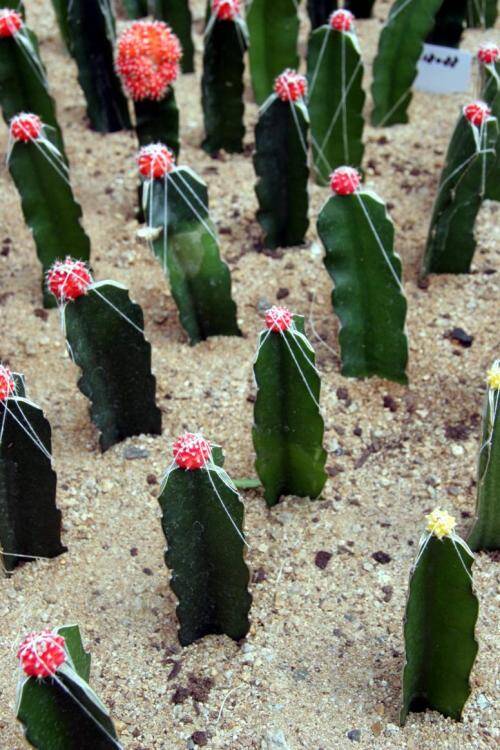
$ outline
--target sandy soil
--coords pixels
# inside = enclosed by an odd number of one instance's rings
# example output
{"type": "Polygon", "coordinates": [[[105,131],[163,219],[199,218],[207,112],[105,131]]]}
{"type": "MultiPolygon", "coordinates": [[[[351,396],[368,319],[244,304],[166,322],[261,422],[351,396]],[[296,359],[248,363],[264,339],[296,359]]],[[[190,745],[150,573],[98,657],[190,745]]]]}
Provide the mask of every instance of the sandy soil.
{"type": "MultiPolygon", "coordinates": [[[[337,323],[330,306],[331,282],[323,267],[313,222],[326,194],[312,185],[312,223],[307,246],[270,256],[255,252],[260,230],[255,222],[254,175],[250,155],[256,111],[248,96],[248,154],[213,161],[199,149],[202,133],[198,75],[183,78],[176,87],[182,113],[183,161],[207,178],[223,254],[230,265],[244,339],[213,339],[192,349],[186,342],[169,289],[147,247],[135,239],[135,136],[125,133],[102,137],[86,129],[83,102],[72,61],[66,56],[57,33],[49,0],[26,0],[29,22],[39,35],[72,165],[72,178],[93,244],[93,265],[98,279],[112,278],[126,284],[145,311],[147,337],[151,340],[164,426],[162,438],[135,438],[101,456],[83,397],[76,388],[77,371],[67,357],[56,310],[40,318],[39,268],[30,236],[23,223],[16,191],[6,170],[1,173],[1,357],[26,375],[31,396],[43,406],[52,425],[67,554],[56,560],[27,565],[0,583],[0,745],[7,750],[25,747],[13,711],[17,669],[14,646],[25,631],[76,621],[93,656],[92,684],[110,708],[126,750],[165,750],[197,747],[274,750],[333,750],[354,747],[390,750],[494,748],[499,730],[494,710],[498,621],[495,560],[480,554],[474,569],[481,608],[477,634],[481,646],[472,677],[473,692],[460,725],[432,713],[411,716],[404,730],[397,726],[403,659],[402,623],[408,577],[426,511],[439,504],[456,514],[465,532],[474,508],[476,458],[485,371],[498,351],[498,205],[484,204],[478,224],[478,249],[471,275],[433,278],[428,290],[417,287],[415,267],[422,250],[443,157],[462,97],[416,94],[411,109],[412,124],[379,131],[366,127],[368,182],[390,203],[406,277],[411,386],[405,388],[381,381],[355,382],[339,375],[337,323]],[[226,449],[226,466],[232,476],[253,476],[251,366],[263,308],[279,298],[293,310],[313,317],[317,330],[330,349],[317,341],[331,478],[319,503],[290,498],[269,513],[258,491],[245,493],[246,526],[251,549],[247,559],[254,575],[251,633],[242,648],[223,637],[211,637],[184,650],[176,642],[175,600],[169,589],[154,482],[168,466],[170,442],[183,429],[199,429],[226,449]],[[472,347],[463,349],[444,335],[458,325],[474,336],[472,347]],[[127,444],[146,449],[147,459],[125,460],[127,444]],[[318,550],[332,554],[325,570],[314,564],[318,550]],[[378,550],[391,556],[385,565],[372,558],[378,550]]],[[[369,68],[388,1],[376,3],[376,19],[357,24],[369,68]]],[[[467,31],[463,47],[474,51],[485,35],[467,31]]],[[[194,2],[200,29],[204,2],[194,2]]]]}

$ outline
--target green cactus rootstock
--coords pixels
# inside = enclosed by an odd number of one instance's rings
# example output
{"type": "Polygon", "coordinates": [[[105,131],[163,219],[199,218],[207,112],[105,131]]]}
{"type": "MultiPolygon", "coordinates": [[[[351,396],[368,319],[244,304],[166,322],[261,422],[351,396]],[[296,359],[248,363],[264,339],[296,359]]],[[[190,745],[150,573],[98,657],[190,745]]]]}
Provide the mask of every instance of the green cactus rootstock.
{"type": "Polygon", "coordinates": [[[408,2],[408,0],[396,0],[391,7],[388,19],[380,35],[378,49],[373,66],[372,94],[374,103],[372,114],[372,124],[376,126],[385,126],[408,122],[407,110],[412,97],[412,86],[417,74],[417,66],[423,47],[424,42],[434,24],[436,14],[443,0],[419,0],[419,2],[408,2]]]}
{"type": "Polygon", "coordinates": [[[339,168],[332,176],[332,187],[340,191],[329,198],[319,214],[317,228],[325,249],[324,264],[333,281],[332,304],[341,324],[339,336],[343,376],[363,378],[377,376],[405,384],[407,380],[406,370],[408,355],[408,344],[405,332],[405,323],[407,304],[401,282],[401,260],[394,250],[394,226],[380,197],[368,190],[357,189],[361,177],[353,170],[339,168]],[[342,194],[345,185],[342,179],[350,179],[355,176],[355,184],[346,186],[349,192],[342,194]]]}
{"type": "Polygon", "coordinates": [[[338,5],[337,0],[307,0],[307,9],[311,24],[313,30],[321,26],[327,22],[332,12],[336,10],[338,5]]]}
{"type": "MultiPolygon", "coordinates": [[[[56,490],[57,478],[51,464],[51,428],[41,409],[25,396],[22,388],[16,387],[16,394],[0,400],[0,422],[2,426],[0,444],[0,557],[5,571],[11,571],[20,564],[31,561],[37,557],[54,558],[67,550],[61,543],[61,514],[56,505],[56,490]]],[[[0,366],[0,382],[6,377],[6,369],[0,366]]],[[[21,376],[14,374],[14,382],[22,380],[21,376]]]]}
{"type": "Polygon", "coordinates": [[[69,48],[76,61],[78,69],[78,79],[86,98],[87,112],[91,127],[98,132],[107,133],[131,128],[131,124],[127,101],[124,95],[120,81],[114,67],[115,21],[111,0],[72,0],[66,3],[67,22],[63,25],[69,36],[69,48]]]}
{"type": "Polygon", "coordinates": [[[304,333],[303,317],[292,316],[287,309],[274,307],[266,313],[266,329],[260,333],[258,350],[254,365],[254,374],[257,387],[257,394],[254,407],[253,443],[256,454],[255,468],[264,488],[265,501],[269,507],[276,505],[282,496],[292,495],[316,499],[320,495],[326,480],[325,466],[326,453],[323,447],[324,423],[319,406],[321,380],[315,365],[315,354],[304,333]]]}
{"type": "Polygon", "coordinates": [[[260,106],[272,92],[275,79],[284,70],[288,68],[297,69],[299,62],[297,49],[298,45],[299,21],[296,0],[252,0],[247,12],[247,20],[250,42],[249,52],[250,56],[250,69],[253,89],[256,101],[260,106]]]}
{"type": "Polygon", "coordinates": [[[486,180],[486,185],[485,198],[496,201],[500,201],[500,58],[496,60],[488,63],[481,64],[481,98],[490,107],[492,116],[496,118],[498,127],[499,127],[495,149],[495,160],[491,167],[486,180]]]}
{"type": "Polygon", "coordinates": [[[78,383],[79,390],[91,401],[90,417],[100,432],[99,442],[102,451],[131,436],[143,434],[161,434],[161,413],[155,402],[156,381],[151,372],[151,347],[144,337],[143,313],[140,306],[130,300],[128,290],[118,283],[111,281],[101,281],[88,286],[85,293],[72,300],[67,300],[62,309],[64,327],[69,351],[74,363],[83,371],[78,383]]]}
{"type": "MultiPolygon", "coordinates": [[[[261,110],[255,129],[255,142],[254,167],[258,180],[255,188],[259,206],[257,214],[257,219],[263,231],[265,247],[271,248],[295,246],[303,243],[309,225],[308,212],[309,201],[307,188],[309,173],[307,149],[309,126],[309,118],[306,106],[302,98],[295,101],[287,101],[274,94],[272,100],[261,110]]],[[[284,73],[280,79],[290,74],[284,73]]]]}
{"type": "Polygon", "coordinates": [[[319,184],[326,185],[332,170],[346,163],[357,168],[361,165],[364,149],[362,138],[364,125],[363,110],[365,95],[362,87],[363,73],[363,65],[357,37],[354,30],[336,30],[328,24],[315,30],[310,37],[308,56],[308,77],[309,85],[308,100],[314,168],[316,180],[319,184]]]}
{"type": "Polygon", "coordinates": [[[224,634],[237,641],[245,637],[248,631],[251,597],[248,591],[249,571],[244,559],[243,506],[237,491],[226,472],[212,460],[209,444],[201,436],[186,433],[174,445],[174,461],[167,473],[159,499],[162,513],[162,526],[167,542],[165,561],[171,572],[171,587],[178,600],[179,641],[184,647],[209,634],[224,634]]]}
{"type": "Polygon", "coordinates": [[[26,741],[37,750],[115,750],[122,750],[114,725],[105,706],[88,684],[90,669],[90,655],[84,650],[78,626],[72,625],[29,635],[20,645],[19,656],[21,667],[27,671],[21,673],[17,689],[16,716],[23,726],[26,741]]]}
{"type": "Polygon", "coordinates": [[[430,273],[469,273],[476,245],[474,234],[474,227],[477,215],[485,196],[489,173],[495,163],[495,149],[498,138],[498,124],[496,118],[487,115],[486,111],[476,113],[477,103],[473,103],[464,109],[458,120],[449,145],[435,200],[422,267],[423,276],[430,273]],[[472,117],[482,118],[482,123],[478,126],[469,120],[468,111],[472,117]]]}
{"type": "Polygon", "coordinates": [[[478,614],[478,602],[472,586],[472,571],[473,556],[466,544],[453,532],[454,518],[438,508],[428,516],[428,533],[421,541],[417,559],[411,574],[404,626],[406,659],[404,668],[402,704],[400,720],[404,725],[409,712],[418,712],[430,709],[456,720],[460,720],[464,705],[470,693],[470,675],[478,649],[475,637],[475,626],[478,614]]]}
{"type": "Polygon", "coordinates": [[[223,149],[229,153],[243,152],[243,138],[245,133],[243,93],[244,56],[248,45],[248,33],[246,25],[241,16],[236,15],[234,19],[219,19],[209,0],[207,8],[207,25],[205,34],[202,87],[202,104],[204,116],[205,134],[203,149],[212,155],[223,149]]]}
{"type": "Polygon", "coordinates": [[[477,494],[475,518],[467,542],[472,550],[500,550],[500,360],[496,360],[488,374],[488,386],[483,413],[481,439],[478,462],[477,477],[477,494]]]}
{"type": "Polygon", "coordinates": [[[471,28],[481,28],[486,29],[494,26],[498,15],[498,0],[467,0],[467,25],[471,28]]]}
{"type": "Polygon", "coordinates": [[[209,215],[208,204],[208,192],[205,184],[189,167],[177,167],[158,179],[147,179],[143,181],[144,200],[144,214],[149,227],[158,236],[150,241],[151,247],[169,280],[173,296],[179,311],[180,322],[188,334],[192,345],[214,335],[241,335],[236,318],[236,306],[231,296],[231,279],[229,269],[220,256],[218,241],[209,215]]]}
{"type": "Polygon", "coordinates": [[[426,39],[427,43],[449,47],[458,47],[464,30],[466,25],[467,6],[468,0],[444,0],[435,16],[434,26],[426,39]]]}
{"type": "Polygon", "coordinates": [[[134,102],[136,121],[136,130],[139,143],[142,146],[160,142],[166,143],[178,158],[180,151],[179,128],[179,112],[176,101],[174,89],[171,87],[165,97],[158,101],[146,99],[134,102]]]}
{"type": "Polygon", "coordinates": [[[65,162],[67,162],[62,133],[58,124],[56,116],[55,104],[49,92],[45,69],[40,58],[37,37],[23,22],[19,29],[10,35],[0,37],[0,103],[4,119],[8,123],[17,115],[22,112],[36,113],[45,124],[53,129],[53,139],[65,162]]]}
{"type": "MultiPolygon", "coordinates": [[[[44,274],[58,258],[63,256],[66,248],[70,247],[75,258],[85,260],[90,258],[90,241],[81,223],[82,211],[74,196],[70,182],[68,168],[53,139],[53,130],[46,128],[32,113],[13,118],[10,128],[12,145],[8,160],[9,170],[21,198],[21,205],[25,221],[32,233],[38,257],[44,274]],[[35,136],[40,127],[39,135],[35,136]]],[[[50,307],[55,304],[54,298],[44,288],[44,306],[50,307]]]]}

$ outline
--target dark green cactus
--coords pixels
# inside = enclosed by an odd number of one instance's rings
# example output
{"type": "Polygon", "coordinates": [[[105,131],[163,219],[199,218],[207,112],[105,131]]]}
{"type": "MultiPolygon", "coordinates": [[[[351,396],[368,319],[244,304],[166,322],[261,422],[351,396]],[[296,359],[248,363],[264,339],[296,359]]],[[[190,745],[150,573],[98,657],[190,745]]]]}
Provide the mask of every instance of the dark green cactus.
{"type": "Polygon", "coordinates": [[[61,542],[61,514],[56,505],[56,490],[57,478],[51,464],[51,428],[41,409],[25,397],[23,377],[18,374],[12,374],[4,367],[0,366],[0,404],[0,558],[6,571],[12,571],[16,566],[39,557],[53,558],[67,551],[61,542]]]}
{"type": "Polygon", "coordinates": [[[458,47],[466,24],[467,6],[468,0],[444,0],[435,17],[435,22],[433,27],[426,39],[427,43],[449,47],[458,47]]]}
{"type": "Polygon", "coordinates": [[[112,721],[106,708],[88,684],[90,669],[90,655],[84,650],[78,626],[72,625],[29,635],[21,644],[18,654],[21,666],[24,670],[18,684],[16,714],[24,729],[26,739],[32,747],[42,750],[116,750],[122,750],[112,721]]]}
{"type": "Polygon", "coordinates": [[[432,709],[456,720],[460,719],[464,705],[470,693],[470,674],[478,649],[474,634],[478,611],[478,601],[473,590],[471,569],[474,557],[466,545],[453,531],[454,519],[446,513],[438,509],[428,516],[428,534],[422,538],[417,559],[411,574],[404,628],[406,659],[403,678],[403,696],[400,720],[403,725],[409,712],[432,709]]]}
{"type": "MultiPolygon", "coordinates": [[[[255,130],[255,143],[254,166],[258,180],[255,188],[259,205],[257,219],[264,233],[264,246],[271,248],[293,246],[303,244],[309,223],[308,216],[308,207],[309,203],[307,185],[309,173],[308,162],[308,140],[309,118],[306,106],[302,98],[286,101],[275,93],[261,110],[255,130]]],[[[291,79],[295,80],[302,79],[305,90],[305,79],[290,71],[286,71],[277,80],[291,79]]]]}
{"type": "Polygon", "coordinates": [[[371,17],[374,4],[376,0],[346,0],[343,5],[346,9],[352,12],[356,18],[365,19],[371,17]]]}
{"type": "Polygon", "coordinates": [[[209,444],[201,436],[187,433],[174,444],[174,460],[166,475],[159,499],[162,512],[162,526],[167,542],[165,562],[172,572],[171,587],[178,600],[179,641],[184,647],[209,634],[225,634],[235,640],[244,638],[249,628],[248,616],[252,598],[248,592],[249,572],[243,557],[244,548],[243,523],[244,508],[237,491],[226,472],[213,461],[209,444]]]}
{"type": "Polygon", "coordinates": [[[140,146],[156,143],[167,143],[177,158],[180,152],[179,129],[179,112],[176,102],[174,89],[170,88],[166,96],[159,101],[145,100],[134,102],[134,106],[136,118],[136,130],[140,146]]]}
{"type": "Polygon", "coordinates": [[[467,25],[472,28],[490,28],[494,26],[498,13],[498,0],[468,0],[467,15],[467,25]]]}
{"type": "MultiPolygon", "coordinates": [[[[328,24],[314,31],[310,38],[308,56],[308,104],[315,175],[319,184],[328,184],[329,175],[336,167],[347,164],[357,167],[361,166],[364,149],[362,138],[364,124],[363,111],[365,96],[362,86],[363,74],[363,65],[357,37],[354,30],[337,30],[328,24]]],[[[336,16],[340,23],[337,28],[347,28],[351,22],[342,10],[337,12],[331,21],[336,24],[336,16]]]]}
{"type": "Polygon", "coordinates": [[[496,360],[488,374],[488,387],[483,414],[482,433],[478,465],[477,496],[475,520],[467,542],[472,550],[500,550],[500,360],[496,360]]]}
{"type": "Polygon", "coordinates": [[[114,66],[115,20],[111,0],[56,0],[59,7],[58,17],[62,35],[68,34],[68,46],[77,63],[79,82],[84,92],[87,104],[87,114],[91,127],[98,132],[113,132],[130,128],[131,124],[127,102],[114,66]]]}
{"type": "Polygon", "coordinates": [[[332,12],[336,10],[338,4],[337,0],[307,0],[307,8],[311,24],[313,30],[325,24],[328,20],[332,12]]]}
{"type": "Polygon", "coordinates": [[[338,192],[331,196],[321,210],[318,220],[318,232],[326,250],[324,263],[335,285],[332,295],[332,304],[341,324],[339,337],[343,374],[350,377],[363,377],[377,376],[402,383],[407,383],[406,369],[408,354],[408,346],[404,328],[407,306],[401,281],[401,260],[394,250],[394,226],[381,199],[372,191],[357,189],[361,178],[353,169],[341,168],[332,175],[332,188],[338,192]]]}
{"type": "Polygon", "coordinates": [[[47,126],[53,127],[54,141],[63,158],[67,161],[62,134],[57,121],[54,101],[49,92],[45,70],[39,54],[38,42],[33,32],[23,23],[17,31],[10,20],[2,19],[7,31],[12,31],[10,36],[0,35],[0,104],[5,121],[9,123],[13,117],[22,112],[36,113],[47,126]]]}
{"type": "Polygon", "coordinates": [[[299,61],[297,49],[299,25],[296,0],[252,0],[247,12],[247,20],[250,42],[250,67],[252,82],[255,98],[258,104],[262,104],[272,92],[275,79],[284,70],[288,68],[297,69],[299,61]]]}
{"type": "Polygon", "coordinates": [[[380,35],[377,54],[374,62],[372,92],[374,107],[372,114],[372,125],[383,126],[408,122],[407,110],[412,97],[412,86],[417,74],[417,66],[423,47],[424,41],[434,25],[434,20],[443,0],[419,0],[419,2],[408,2],[408,0],[395,0],[391,8],[388,19],[380,35]]]}
{"type": "Polygon", "coordinates": [[[127,13],[129,18],[133,19],[147,16],[149,12],[148,5],[148,0],[122,0],[125,9],[127,13]]]}
{"type": "Polygon", "coordinates": [[[81,280],[75,275],[84,273],[68,258],[64,263],[56,265],[48,276],[48,284],[62,304],[63,323],[69,352],[73,361],[83,372],[77,386],[91,402],[90,416],[100,432],[100,446],[102,451],[131,436],[142,434],[161,434],[161,413],[155,402],[155,379],[151,372],[151,347],[144,337],[143,313],[140,306],[130,300],[127,288],[113,281],[90,283],[86,278],[76,292],[62,280],[63,274],[71,285],[73,277],[77,286],[81,280]]]}
{"type": "Polygon", "coordinates": [[[269,507],[277,504],[282,496],[293,495],[315,499],[320,495],[326,480],[325,466],[326,453],[323,447],[324,423],[319,407],[321,380],[315,365],[315,354],[304,333],[303,317],[291,315],[287,309],[274,307],[266,315],[267,329],[260,333],[258,350],[254,365],[254,374],[257,387],[257,395],[254,408],[253,442],[256,453],[255,469],[264,487],[264,497],[269,507]]]}
{"type": "Polygon", "coordinates": [[[498,55],[498,46],[493,44],[485,44],[480,48],[478,55],[480,67],[481,85],[481,99],[488,104],[491,110],[491,114],[496,118],[499,129],[495,148],[496,154],[495,160],[487,176],[486,183],[485,198],[497,201],[500,201],[500,58],[498,55]],[[496,58],[492,57],[496,54],[496,58]]]}
{"type": "Polygon", "coordinates": [[[495,166],[495,149],[498,137],[498,126],[496,118],[487,116],[486,106],[481,103],[473,103],[464,108],[455,127],[448,149],[444,168],[442,172],[433,211],[423,263],[422,273],[469,273],[475,249],[474,226],[476,218],[485,195],[489,171],[495,166]],[[482,120],[482,124],[475,125],[470,119],[482,120]]]}
{"type": "Polygon", "coordinates": [[[173,296],[178,308],[181,323],[187,332],[192,345],[213,335],[241,335],[236,318],[236,307],[231,296],[231,278],[227,265],[221,260],[217,237],[209,215],[207,186],[190,168],[176,167],[162,177],[143,180],[144,202],[144,213],[148,227],[152,231],[151,248],[163,267],[164,273],[168,276],[173,296]]]}
{"type": "MultiPolygon", "coordinates": [[[[67,165],[53,140],[53,130],[43,127],[37,117],[30,114],[22,114],[11,121],[11,131],[12,147],[9,154],[8,162],[9,170],[20,195],[24,218],[32,233],[38,257],[44,274],[53,264],[70,247],[75,258],[87,261],[90,257],[90,241],[81,224],[82,212],[79,203],[75,200],[69,180],[69,171],[67,165]],[[35,135],[40,128],[39,136],[35,135]]],[[[46,293],[44,287],[44,306],[49,307],[55,304],[52,295],[46,293]]]]}
{"type": "Polygon", "coordinates": [[[204,150],[211,154],[223,149],[230,153],[243,152],[243,140],[245,129],[243,120],[244,110],[243,93],[244,56],[248,43],[248,33],[245,22],[238,13],[233,19],[219,19],[212,9],[212,2],[209,0],[208,5],[203,64],[202,93],[202,101],[205,129],[204,150]]]}

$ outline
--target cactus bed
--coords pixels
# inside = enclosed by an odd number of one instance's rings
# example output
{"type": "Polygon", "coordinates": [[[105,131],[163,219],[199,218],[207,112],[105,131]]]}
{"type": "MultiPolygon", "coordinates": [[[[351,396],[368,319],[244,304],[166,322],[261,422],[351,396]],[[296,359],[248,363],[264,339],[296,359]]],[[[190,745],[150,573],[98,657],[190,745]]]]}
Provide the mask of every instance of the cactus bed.
{"type": "MultiPolygon", "coordinates": [[[[338,321],[331,308],[332,281],[325,269],[315,221],[329,193],[309,180],[311,222],[304,247],[263,251],[251,153],[257,112],[246,70],[245,152],[213,159],[200,148],[204,135],[200,93],[203,24],[206,2],[192,1],[197,75],[179,77],[174,90],[181,115],[181,165],[192,166],[208,186],[212,218],[219,233],[221,257],[229,266],[242,336],[218,336],[190,347],[163,272],[144,240],[137,239],[137,140],[133,130],[101,135],[86,128],[84,98],[57,29],[50,0],[24,0],[30,27],[36,30],[71,165],[71,182],[92,247],[95,278],[117,280],[143,309],[164,434],[133,437],[100,453],[98,432],[88,417],[88,401],[75,385],[80,372],[68,357],[57,311],[42,309],[38,260],[8,170],[0,171],[0,281],[1,359],[26,377],[29,393],[50,421],[66,554],[19,567],[11,578],[0,578],[0,745],[3,750],[26,748],[13,708],[17,674],[15,650],[25,633],[72,623],[79,624],[85,649],[92,653],[91,685],[111,715],[125,750],[181,750],[203,746],[217,750],[317,750],[486,749],[495,747],[494,665],[498,660],[495,554],[476,554],[473,583],[480,604],[476,635],[480,648],[471,677],[472,693],[459,724],[434,713],[410,713],[403,729],[398,726],[404,653],[403,626],[408,580],[425,514],[439,504],[454,513],[462,536],[470,529],[476,500],[476,463],[486,371],[498,353],[498,203],[484,202],[478,217],[472,274],[432,276],[429,284],[417,280],[435,194],[462,95],[437,97],[415,91],[409,110],[410,124],[383,129],[364,126],[366,184],[384,199],[395,225],[395,250],[401,255],[408,308],[409,387],[377,379],[359,381],[341,376],[338,321]],[[252,602],[249,634],[241,644],[217,634],[182,649],[177,638],[176,597],[170,588],[158,502],[161,480],[170,460],[169,447],[180,433],[197,429],[225,450],[224,468],[233,480],[255,477],[251,429],[255,394],[251,366],[267,307],[280,304],[303,316],[320,374],[328,479],[318,502],[290,497],[268,510],[262,488],[242,490],[252,602]],[[473,336],[472,346],[462,346],[450,331],[460,327],[473,336]]],[[[366,71],[370,69],[388,2],[377,0],[373,18],[356,23],[366,71]]],[[[484,41],[485,31],[467,29],[461,47],[473,51],[484,41]]],[[[302,2],[301,56],[305,54],[306,3],[302,2]]],[[[8,131],[1,128],[1,149],[6,152],[8,131]]]]}

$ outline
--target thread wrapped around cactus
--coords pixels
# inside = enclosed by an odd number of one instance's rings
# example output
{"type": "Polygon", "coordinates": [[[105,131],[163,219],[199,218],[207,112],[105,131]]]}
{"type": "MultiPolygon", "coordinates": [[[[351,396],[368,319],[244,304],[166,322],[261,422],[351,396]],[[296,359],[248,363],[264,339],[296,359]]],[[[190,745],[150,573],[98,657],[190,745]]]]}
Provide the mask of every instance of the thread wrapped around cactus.
{"type": "Polygon", "coordinates": [[[179,74],[182,49],[178,38],[163,21],[135,21],[122,32],[117,42],[116,66],[125,90],[134,102],[136,121],[136,131],[140,145],[145,145],[160,141],[167,143],[178,157],[180,147],[179,140],[179,113],[176,103],[173,85],[179,74]]]}
{"type": "Polygon", "coordinates": [[[478,645],[475,639],[475,626],[478,614],[478,601],[473,590],[471,570],[474,557],[467,545],[455,532],[455,519],[445,511],[437,509],[427,516],[427,534],[421,538],[417,559],[411,573],[404,628],[406,658],[403,677],[403,692],[400,719],[403,725],[410,711],[435,710],[452,719],[459,720],[465,703],[470,693],[470,675],[477,653],[478,645]]]}
{"type": "Polygon", "coordinates": [[[372,93],[374,104],[372,115],[372,124],[376,126],[385,126],[408,122],[407,110],[412,97],[411,89],[417,74],[417,66],[425,40],[434,25],[435,16],[444,0],[421,0],[417,2],[408,2],[408,0],[396,0],[391,7],[387,21],[380,34],[377,54],[373,64],[373,74],[372,93]]]}
{"type": "Polygon", "coordinates": [[[350,377],[366,377],[377,376],[407,384],[406,370],[408,355],[408,342],[404,331],[407,306],[401,279],[401,260],[394,250],[394,226],[380,197],[371,191],[360,188],[361,178],[355,168],[343,167],[334,171],[331,177],[332,195],[323,207],[318,218],[318,232],[325,248],[324,264],[335,285],[332,295],[332,305],[341,322],[339,337],[343,374],[350,377]]]}
{"type": "Polygon", "coordinates": [[[7,367],[0,364],[0,558],[6,571],[11,571],[18,565],[39,558],[53,558],[67,551],[61,542],[61,514],[56,505],[56,494],[57,476],[52,467],[51,454],[51,428],[41,409],[25,395],[24,379],[20,374],[11,372],[7,367]]]}
{"type": "Polygon", "coordinates": [[[50,95],[44,66],[40,58],[37,37],[26,25],[21,14],[8,8],[2,8],[0,12],[0,104],[6,124],[21,112],[34,112],[44,124],[53,128],[53,140],[63,158],[67,162],[62,134],[57,121],[54,101],[50,95]]]}
{"type": "Polygon", "coordinates": [[[476,101],[463,108],[451,138],[434,205],[423,262],[422,273],[469,273],[476,245],[474,234],[475,220],[485,196],[489,172],[495,167],[495,149],[498,137],[498,122],[484,102],[476,101]]]}
{"type": "Polygon", "coordinates": [[[487,375],[487,391],[484,405],[477,475],[477,495],[475,519],[467,540],[469,547],[473,550],[500,550],[500,358],[493,363],[487,375]]]}
{"type": "Polygon", "coordinates": [[[241,335],[236,318],[236,306],[231,297],[231,279],[228,267],[221,259],[215,229],[209,215],[207,186],[190,168],[176,166],[174,154],[164,144],[154,144],[140,150],[137,160],[143,188],[143,209],[148,227],[146,231],[153,252],[160,262],[169,281],[173,296],[179,311],[180,320],[193,344],[215,335],[241,335]]]}
{"type": "Polygon", "coordinates": [[[500,201],[500,50],[499,46],[493,43],[483,43],[479,49],[477,55],[480,68],[481,90],[481,99],[489,106],[491,113],[497,120],[497,124],[499,128],[495,147],[496,157],[489,171],[486,182],[485,198],[493,200],[500,201]]]}
{"type": "Polygon", "coordinates": [[[202,103],[204,115],[205,135],[202,148],[209,153],[214,154],[223,148],[228,153],[242,152],[245,129],[243,120],[244,110],[243,93],[244,56],[248,45],[248,30],[242,17],[239,0],[209,0],[207,6],[207,24],[205,32],[202,87],[202,103]]]}
{"type": "Polygon", "coordinates": [[[53,0],[59,27],[68,49],[75,59],[78,70],[78,79],[87,101],[87,114],[91,128],[99,132],[112,132],[131,128],[131,124],[127,101],[123,93],[120,80],[117,75],[114,67],[115,21],[113,6],[110,0],[53,0]]]}
{"type": "Polygon", "coordinates": [[[255,468],[264,488],[264,497],[269,507],[277,504],[282,496],[293,495],[315,499],[320,495],[326,480],[325,466],[326,453],[323,447],[324,423],[319,406],[321,380],[315,365],[314,351],[305,335],[303,317],[291,314],[286,308],[274,307],[266,312],[266,328],[260,333],[258,350],[254,365],[254,374],[257,387],[257,394],[254,407],[253,443],[256,453],[255,468]]]}
{"type": "Polygon", "coordinates": [[[306,79],[292,70],[286,70],[275,81],[275,91],[261,109],[255,131],[255,143],[254,166],[258,181],[255,187],[259,205],[257,219],[264,233],[264,246],[271,248],[293,246],[303,244],[309,223],[308,216],[309,201],[307,187],[309,173],[308,162],[308,140],[309,118],[304,98],[307,88],[306,79]]]}
{"type": "Polygon", "coordinates": [[[354,27],[354,16],[347,10],[338,10],[331,15],[327,23],[314,31],[310,38],[308,52],[308,109],[310,120],[312,147],[315,175],[319,184],[328,185],[330,172],[336,167],[346,164],[356,167],[361,165],[364,149],[362,138],[364,125],[363,110],[365,95],[362,87],[363,67],[358,41],[354,27]]]}
{"type": "Polygon", "coordinates": [[[298,45],[299,22],[297,0],[251,0],[247,13],[247,20],[250,42],[249,50],[251,79],[255,98],[260,106],[272,93],[276,77],[288,68],[297,69],[299,62],[297,49],[298,45]]]}
{"type": "Polygon", "coordinates": [[[91,401],[90,415],[100,433],[99,442],[102,451],[131,436],[142,434],[161,434],[161,413],[155,402],[156,381],[151,372],[151,347],[144,337],[143,313],[139,305],[131,301],[127,289],[114,281],[93,282],[89,271],[84,263],[68,258],[63,262],[57,262],[47,274],[47,287],[59,303],[69,352],[73,362],[83,371],[78,383],[79,390],[91,401]]]}
{"type": "Polygon", "coordinates": [[[183,50],[183,56],[181,62],[181,68],[184,74],[194,72],[194,47],[191,30],[192,24],[192,18],[188,0],[124,0],[124,6],[130,18],[138,18],[151,15],[157,20],[163,21],[168,24],[179,39],[183,50]]]}
{"type": "MultiPolygon", "coordinates": [[[[9,170],[21,198],[21,206],[26,223],[31,230],[36,247],[38,258],[42,266],[43,275],[62,254],[64,245],[71,247],[75,258],[86,261],[90,259],[90,241],[81,224],[82,212],[79,203],[75,200],[69,180],[69,169],[53,138],[54,131],[45,125],[39,117],[32,113],[20,113],[10,121],[10,142],[8,156],[9,170]]],[[[47,294],[44,286],[44,305],[48,307],[54,304],[53,295],[47,294]]]]}
{"type": "Polygon", "coordinates": [[[75,624],[30,634],[20,643],[17,654],[21,670],[17,688],[16,715],[23,726],[26,740],[37,750],[116,750],[122,750],[113,723],[105,706],[88,684],[90,672],[90,656],[84,649],[79,628],[75,624]]]}
{"type": "Polygon", "coordinates": [[[173,448],[173,461],[166,474],[159,499],[162,512],[162,526],[167,542],[165,562],[172,572],[171,587],[178,599],[179,642],[185,646],[208,634],[225,634],[235,640],[243,639],[248,632],[251,597],[248,591],[249,572],[244,560],[243,505],[231,480],[220,464],[215,462],[215,452],[209,442],[198,434],[186,433],[175,442],[173,448]]]}

